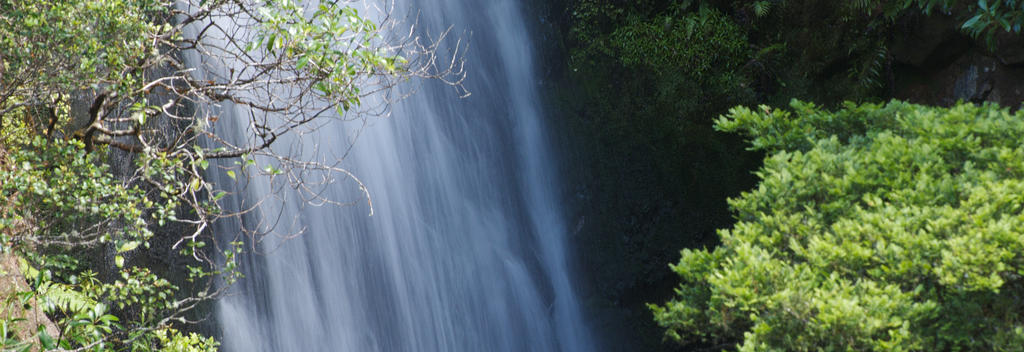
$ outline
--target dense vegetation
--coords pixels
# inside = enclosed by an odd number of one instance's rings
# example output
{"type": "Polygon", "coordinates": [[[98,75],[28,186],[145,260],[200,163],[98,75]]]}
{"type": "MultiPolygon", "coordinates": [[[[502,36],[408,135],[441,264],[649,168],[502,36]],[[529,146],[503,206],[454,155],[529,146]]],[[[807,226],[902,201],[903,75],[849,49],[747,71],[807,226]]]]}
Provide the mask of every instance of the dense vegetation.
{"type": "MultiPolygon", "coordinates": [[[[675,325],[681,318],[659,311],[659,323],[679,335],[676,343],[658,344],[664,330],[650,324],[650,311],[644,303],[680,300],[670,283],[676,278],[663,264],[677,261],[678,248],[715,248],[723,239],[715,233],[745,219],[730,211],[725,200],[755,187],[761,175],[756,173],[764,154],[777,151],[771,148],[748,148],[735,134],[716,133],[714,121],[735,106],[785,106],[792,99],[811,101],[828,108],[839,108],[847,101],[876,103],[911,94],[901,90],[907,80],[947,66],[966,49],[988,56],[1013,45],[1004,44],[1009,36],[1020,36],[1024,3],[1013,1],[910,0],[902,1],[829,1],[567,0],[561,19],[567,62],[557,106],[566,118],[565,126],[583,146],[573,156],[574,195],[581,218],[580,261],[590,284],[589,305],[599,325],[611,333],[613,348],[648,350],[687,348],[730,349],[742,340],[742,331],[728,339],[707,326],[675,325]],[[941,33],[913,32],[924,24],[960,34],[937,40],[950,49],[915,53],[917,38],[941,33]]],[[[986,95],[949,95],[941,101],[962,99],[980,102],[986,95]]],[[[700,285],[698,276],[687,276],[688,285],[700,285]]],[[[827,139],[839,127],[820,132],[827,139]]],[[[948,87],[922,87],[939,92],[948,87]]],[[[673,266],[677,270],[687,270],[688,264],[673,266]]],[[[811,349],[825,346],[809,344],[811,349]]]]}
{"type": "Polygon", "coordinates": [[[1024,291],[1024,174],[1024,115],[993,105],[959,105],[947,109],[893,102],[883,105],[848,105],[833,113],[807,103],[793,102],[792,112],[763,106],[755,111],[738,107],[716,122],[717,128],[747,134],[754,148],[768,151],[758,187],[729,202],[739,220],[732,228],[719,231],[723,243],[713,250],[683,250],[681,262],[671,267],[683,280],[675,299],[663,306],[652,306],[657,320],[677,341],[710,343],[716,346],[741,345],[740,350],[872,350],[883,351],[952,350],[1010,351],[1024,346],[1024,320],[1020,298],[1024,291]]]}

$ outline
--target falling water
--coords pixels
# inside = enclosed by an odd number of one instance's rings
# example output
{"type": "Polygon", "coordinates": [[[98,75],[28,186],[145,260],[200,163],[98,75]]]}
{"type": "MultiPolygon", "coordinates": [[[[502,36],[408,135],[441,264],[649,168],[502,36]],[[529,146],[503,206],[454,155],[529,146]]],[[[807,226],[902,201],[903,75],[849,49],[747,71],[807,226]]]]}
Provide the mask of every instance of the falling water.
{"type": "MultiPolygon", "coordinates": [[[[461,100],[450,87],[427,82],[417,93],[393,106],[392,117],[369,120],[368,125],[337,123],[324,126],[317,133],[302,136],[304,145],[315,145],[321,152],[344,153],[356,128],[362,131],[343,165],[365,182],[372,196],[374,215],[368,217],[365,203],[356,207],[306,206],[292,200],[270,213],[286,227],[305,230],[301,236],[289,239],[267,238],[256,250],[267,255],[249,256],[246,275],[232,295],[221,301],[217,309],[226,351],[590,351],[595,349],[581,319],[566,258],[567,229],[558,201],[557,177],[536,90],[532,46],[519,0],[418,0],[398,6],[416,11],[420,31],[438,33],[450,25],[471,40],[466,84],[473,96],[461,100]]],[[[242,197],[256,198],[270,192],[269,185],[251,181],[242,197]]],[[[352,198],[351,187],[340,186],[326,194],[341,199],[352,198]]],[[[217,134],[239,129],[230,122],[223,122],[217,134]]],[[[229,233],[235,224],[222,224],[217,231],[229,233]]]]}

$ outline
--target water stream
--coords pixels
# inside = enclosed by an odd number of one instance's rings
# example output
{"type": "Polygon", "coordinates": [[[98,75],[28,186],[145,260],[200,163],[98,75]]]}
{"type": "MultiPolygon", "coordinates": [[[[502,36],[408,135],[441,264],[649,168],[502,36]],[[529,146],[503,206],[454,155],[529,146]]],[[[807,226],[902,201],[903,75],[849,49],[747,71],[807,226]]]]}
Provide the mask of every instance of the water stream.
{"type": "MultiPolygon", "coordinates": [[[[270,238],[260,243],[260,255],[248,257],[246,277],[217,308],[217,318],[224,334],[224,351],[589,351],[595,350],[581,317],[567,262],[567,227],[558,200],[558,178],[536,89],[533,48],[520,0],[415,0],[397,5],[418,12],[420,31],[438,33],[448,26],[471,41],[467,58],[469,98],[460,99],[457,92],[441,84],[425,83],[417,93],[395,105],[389,118],[370,119],[368,125],[339,123],[323,126],[317,133],[302,136],[304,145],[315,146],[321,152],[343,153],[357,128],[363,130],[343,165],[365,182],[373,199],[374,215],[369,217],[365,202],[353,207],[305,206],[291,200],[272,212],[283,226],[305,230],[301,236],[289,239],[270,238]]],[[[257,197],[269,192],[269,185],[251,182],[244,196],[257,197]]],[[[345,200],[354,194],[350,185],[328,190],[330,196],[345,200]]],[[[224,223],[216,230],[229,233],[236,224],[224,223]]],[[[225,121],[218,132],[238,129],[225,121]]]]}

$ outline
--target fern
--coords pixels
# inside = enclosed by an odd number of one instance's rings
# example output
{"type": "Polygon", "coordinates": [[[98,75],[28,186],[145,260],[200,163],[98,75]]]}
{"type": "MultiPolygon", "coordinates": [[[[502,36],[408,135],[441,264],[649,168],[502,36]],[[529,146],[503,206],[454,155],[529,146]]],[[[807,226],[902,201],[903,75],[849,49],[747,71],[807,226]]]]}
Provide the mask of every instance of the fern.
{"type": "Polygon", "coordinates": [[[877,0],[855,0],[850,2],[850,4],[853,8],[866,11],[870,11],[877,4],[877,0]]]}
{"type": "Polygon", "coordinates": [[[752,9],[756,17],[764,17],[768,14],[771,9],[771,1],[755,1],[752,5],[752,9]]]}
{"type": "Polygon", "coordinates": [[[71,286],[63,284],[51,282],[44,282],[37,290],[41,299],[42,305],[45,311],[50,314],[61,312],[73,315],[91,310],[97,303],[97,302],[85,294],[72,288],[71,286]]]}
{"type": "Polygon", "coordinates": [[[23,275],[30,280],[34,280],[35,292],[44,311],[49,314],[60,312],[72,315],[90,310],[98,303],[84,293],[75,289],[73,286],[52,281],[51,274],[47,271],[41,271],[29,264],[29,262],[23,258],[19,258],[20,269],[23,275]]]}
{"type": "Polygon", "coordinates": [[[888,58],[888,46],[882,41],[877,41],[875,45],[874,49],[862,55],[859,63],[850,69],[849,73],[849,77],[856,80],[860,89],[867,90],[882,87],[882,72],[888,58]]]}

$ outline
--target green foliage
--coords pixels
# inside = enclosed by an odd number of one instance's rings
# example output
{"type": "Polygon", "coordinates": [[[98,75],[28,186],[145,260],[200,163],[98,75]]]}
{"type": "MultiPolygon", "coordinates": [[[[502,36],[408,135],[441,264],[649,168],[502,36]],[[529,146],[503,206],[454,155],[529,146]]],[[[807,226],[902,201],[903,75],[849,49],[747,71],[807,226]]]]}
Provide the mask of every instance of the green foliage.
{"type": "Polygon", "coordinates": [[[643,350],[656,350],[660,331],[650,320],[644,302],[670,296],[672,275],[660,264],[672,260],[679,247],[705,245],[713,241],[714,229],[729,223],[729,213],[721,199],[753,184],[746,163],[757,160],[745,156],[741,139],[713,133],[712,119],[733,105],[754,103],[751,85],[745,74],[751,53],[745,32],[726,13],[711,7],[693,6],[694,1],[680,1],[668,6],[656,1],[616,1],[584,0],[573,3],[569,73],[570,86],[556,91],[567,104],[558,116],[566,116],[566,126],[577,139],[571,148],[582,152],[569,170],[579,208],[586,214],[580,222],[580,257],[594,287],[587,305],[618,326],[626,325],[636,343],[628,348],[643,350]]]}
{"type": "Polygon", "coordinates": [[[13,150],[7,160],[14,166],[8,170],[0,170],[0,195],[11,202],[0,210],[0,230],[13,227],[17,222],[32,218],[32,231],[22,233],[22,237],[4,238],[4,241],[44,241],[67,246],[86,245],[93,243],[116,242],[119,246],[136,241],[145,241],[152,235],[143,216],[143,208],[155,208],[166,209],[174,204],[155,204],[147,200],[140,189],[125,187],[108,173],[106,166],[96,162],[94,155],[86,153],[81,142],[57,140],[52,142],[36,136],[29,145],[13,150]]]}
{"type": "MultiPolygon", "coordinates": [[[[53,336],[44,329],[28,333],[32,340],[3,340],[3,347],[30,350],[74,349],[95,351],[126,350],[150,351],[160,346],[153,329],[165,329],[207,293],[195,292],[180,302],[177,288],[145,269],[126,264],[125,254],[147,249],[154,228],[174,218],[181,187],[165,187],[163,197],[151,197],[141,188],[112,175],[99,153],[89,152],[83,139],[53,138],[55,131],[67,131],[71,123],[67,99],[85,89],[103,89],[111,96],[141,99],[145,61],[156,55],[157,36],[173,37],[168,26],[154,23],[170,9],[162,1],[17,1],[0,3],[0,57],[4,57],[0,78],[0,194],[0,243],[5,254],[25,257],[22,270],[30,285],[30,291],[16,293],[22,305],[37,304],[57,325],[60,334],[53,336]],[[115,249],[113,265],[96,258],[105,247],[115,249]],[[115,277],[103,282],[93,270],[115,273],[115,277]],[[51,118],[53,125],[43,128],[51,118]]],[[[8,315],[3,322],[5,339],[16,334],[9,333],[24,318],[8,315]]],[[[176,167],[165,168],[152,175],[183,175],[180,158],[176,167]]],[[[207,342],[174,336],[175,344],[207,342]]],[[[156,164],[166,165],[176,159],[164,156],[156,164]]]]}
{"type": "Polygon", "coordinates": [[[893,102],[883,105],[846,105],[840,111],[828,112],[806,103],[794,102],[792,113],[763,107],[756,111],[737,107],[716,122],[719,129],[740,132],[751,138],[753,148],[768,152],[757,188],[729,201],[739,221],[730,229],[720,231],[722,245],[713,250],[684,250],[680,262],[670,267],[683,279],[674,299],[662,305],[650,305],[658,321],[676,341],[735,344],[743,351],[780,350],[1015,350],[1024,344],[1024,319],[1018,314],[1024,307],[1019,298],[1024,289],[1024,151],[1018,137],[1024,134],[1024,113],[1013,113],[995,106],[962,104],[946,109],[893,102]]]}
{"type": "Polygon", "coordinates": [[[609,36],[609,42],[616,56],[628,67],[644,67],[659,72],[670,72],[685,68],[686,74],[695,80],[687,83],[694,84],[704,83],[710,72],[736,70],[739,63],[738,59],[747,56],[744,34],[720,12],[703,7],[695,13],[679,16],[663,15],[648,19],[630,17],[625,25],[615,29],[609,36]],[[699,41],[702,45],[693,45],[699,41]]]}
{"type": "Polygon", "coordinates": [[[781,105],[793,98],[806,99],[832,105],[846,100],[867,101],[890,96],[893,82],[893,59],[889,48],[892,40],[905,34],[903,25],[923,16],[950,16],[963,23],[962,28],[965,32],[990,44],[994,49],[994,41],[999,31],[1020,34],[1020,27],[1024,20],[1024,9],[1019,1],[958,1],[952,0],[842,1],[785,0],[768,2],[756,1],[704,1],[709,6],[727,9],[733,20],[745,30],[751,44],[758,52],[749,63],[751,77],[764,97],[762,101],[781,105]]]}
{"type": "MultiPolygon", "coordinates": [[[[35,98],[48,98],[56,94],[66,94],[77,89],[95,88],[95,84],[109,84],[114,91],[127,92],[131,86],[139,85],[143,73],[135,69],[140,61],[150,56],[157,42],[152,39],[168,28],[152,21],[169,10],[161,0],[123,0],[103,1],[81,0],[72,1],[52,0],[12,0],[0,4],[0,49],[4,74],[0,81],[5,90],[14,88],[31,92],[32,99],[22,100],[27,104],[36,104],[35,98]]],[[[3,93],[0,107],[9,96],[3,93]]]]}
{"type": "Polygon", "coordinates": [[[174,301],[178,288],[143,268],[127,266],[121,255],[141,247],[148,247],[150,236],[149,221],[164,221],[160,214],[167,214],[174,202],[151,202],[137,187],[127,187],[112,177],[103,164],[97,163],[93,154],[84,152],[82,142],[57,140],[50,142],[37,136],[27,145],[12,144],[6,162],[13,167],[0,171],[0,196],[10,201],[0,211],[0,229],[5,250],[23,256],[22,269],[33,290],[21,294],[32,298],[54,319],[61,331],[60,337],[48,336],[44,329],[37,332],[39,342],[44,349],[89,347],[86,350],[103,351],[131,346],[133,350],[146,351],[157,339],[150,327],[166,327],[181,302],[174,301]],[[115,260],[120,277],[105,283],[80,260],[82,250],[95,252],[97,247],[106,243],[118,248],[115,260]],[[108,307],[111,303],[122,311],[120,320],[108,307]],[[147,219],[142,209],[152,210],[152,220],[147,219]]]}
{"type": "MultiPolygon", "coordinates": [[[[871,0],[849,1],[845,6],[849,17],[855,16],[858,12],[881,21],[892,21],[912,11],[920,11],[927,15],[935,12],[952,13],[954,9],[960,8],[967,11],[957,14],[963,22],[961,28],[969,34],[975,37],[985,37],[990,40],[997,31],[1009,32],[1019,34],[1024,23],[1024,4],[1017,0],[976,0],[905,0],[893,1],[871,0]]],[[[771,11],[771,1],[754,1],[749,6],[758,17],[764,17],[771,11]]],[[[791,0],[782,0],[782,6],[787,6],[786,2],[799,2],[791,0]]]]}
{"type": "Polygon", "coordinates": [[[772,2],[768,1],[754,1],[750,6],[754,13],[758,17],[765,17],[770,11],[772,2]]]}
{"type": "Polygon", "coordinates": [[[745,34],[721,12],[703,6],[695,11],[687,11],[681,6],[676,6],[663,12],[648,14],[642,9],[619,8],[597,0],[585,0],[576,5],[573,29],[574,39],[583,45],[572,53],[572,60],[576,69],[580,69],[600,55],[610,55],[626,66],[653,70],[660,73],[683,72],[690,78],[698,79],[702,83],[716,72],[736,70],[744,57],[748,55],[745,34]],[[612,26],[600,24],[614,21],[612,26]]]}
{"type": "MultiPolygon", "coordinates": [[[[456,87],[461,81],[460,61],[455,57],[448,68],[435,66],[437,43],[381,36],[381,24],[364,18],[345,2],[327,1],[308,12],[299,1],[53,0],[0,0],[0,229],[0,250],[25,259],[24,271],[32,290],[18,293],[23,302],[37,301],[59,328],[60,336],[50,336],[45,329],[34,333],[32,341],[3,341],[3,347],[88,350],[179,351],[215,351],[215,341],[179,331],[193,316],[185,316],[223,289],[240,277],[235,259],[242,247],[236,241],[218,254],[208,247],[211,222],[252,210],[223,211],[219,202],[234,185],[217,185],[206,180],[213,159],[245,159],[213,165],[233,179],[261,172],[254,165],[257,157],[275,161],[262,171],[297,183],[295,189],[309,189],[305,175],[315,170],[328,174],[342,171],[318,156],[283,155],[271,148],[280,136],[316,129],[324,118],[358,116],[362,98],[410,77],[439,78],[456,87]],[[226,102],[249,108],[250,120],[241,144],[218,139],[212,132],[226,102]],[[144,267],[152,249],[196,259],[180,268],[144,267]],[[116,175],[107,164],[110,154],[134,162],[136,168],[116,175]],[[170,248],[151,248],[155,231],[172,238],[170,248]],[[430,57],[417,65],[397,54],[430,57]],[[201,58],[201,67],[185,67],[184,58],[201,58]]],[[[9,317],[0,322],[5,330],[21,317],[9,317]]],[[[310,197],[330,204],[318,193],[310,197]]]]}
{"type": "Polygon", "coordinates": [[[735,5],[738,11],[749,18],[743,23],[752,44],[759,52],[751,60],[751,74],[766,101],[776,104],[782,104],[794,97],[829,103],[850,99],[863,100],[884,94],[891,63],[888,48],[889,30],[893,25],[893,19],[881,13],[873,13],[859,6],[872,6],[858,2],[840,1],[829,2],[796,0],[777,1],[768,9],[735,5]]]}
{"type": "MultiPolygon", "coordinates": [[[[598,220],[587,219],[592,237],[582,243],[585,265],[593,268],[598,294],[620,308],[641,297],[656,302],[662,273],[648,264],[666,256],[661,249],[713,245],[713,227],[729,226],[720,199],[753,183],[747,177],[753,155],[744,153],[737,142],[713,133],[710,121],[733,105],[782,105],[797,97],[835,108],[843,101],[875,102],[894,95],[900,66],[889,46],[923,16],[949,16],[960,22],[967,33],[988,40],[999,31],[1017,32],[1014,20],[1023,14],[1020,1],[933,0],[855,1],[783,0],[779,1],[689,0],[572,0],[569,14],[569,74],[575,86],[563,93],[571,96],[569,129],[583,140],[586,157],[578,171],[579,194],[592,195],[584,201],[598,220]]],[[[773,146],[809,148],[815,138],[836,135],[842,141],[865,133],[868,123],[854,118],[838,123],[839,116],[869,114],[863,111],[841,110],[834,113],[820,112],[817,106],[799,103],[792,114],[782,111],[748,112],[752,124],[759,123],[788,132],[753,136],[756,151],[772,151],[773,146]],[[791,119],[775,116],[779,114],[791,114],[791,119]]],[[[743,335],[730,335],[733,343],[743,335]]],[[[890,114],[882,108],[873,114],[890,114]]],[[[877,120],[869,125],[881,128],[877,120]]]]}
{"type": "Polygon", "coordinates": [[[858,7],[871,11],[878,8],[883,8],[886,16],[891,19],[914,7],[928,14],[936,10],[949,13],[958,6],[966,8],[965,12],[959,16],[963,22],[962,29],[969,34],[975,37],[983,37],[991,44],[996,32],[1001,31],[1020,34],[1022,24],[1024,24],[1024,3],[1017,0],[969,0],[906,0],[890,2],[864,0],[858,7]]]}
{"type": "Polygon", "coordinates": [[[783,81],[779,84],[799,85],[795,89],[782,87],[784,100],[794,97],[812,98],[816,101],[833,102],[850,99],[861,100],[881,95],[890,74],[889,40],[902,34],[896,24],[899,20],[916,16],[948,15],[962,22],[961,29],[972,36],[986,41],[990,48],[995,48],[995,37],[1000,31],[1019,35],[1024,21],[1024,3],[1016,0],[977,1],[971,0],[909,0],[889,1],[871,0],[826,2],[798,0],[783,0],[766,15],[756,3],[752,9],[759,19],[751,26],[756,41],[779,42],[790,46],[789,52],[782,53],[781,64],[767,69],[783,81]],[[847,77],[835,74],[839,67],[847,77]],[[833,94],[822,94],[815,91],[831,91],[833,94]]]}
{"type": "Polygon", "coordinates": [[[685,133],[695,124],[709,126],[709,116],[717,115],[726,107],[744,101],[751,94],[739,71],[750,54],[744,33],[721,12],[708,8],[689,11],[679,7],[649,14],[642,8],[615,7],[598,1],[586,0],[579,3],[575,13],[574,38],[580,45],[570,53],[573,78],[582,85],[588,101],[585,108],[591,111],[587,115],[613,119],[599,125],[619,133],[636,133],[621,140],[627,142],[637,138],[664,139],[657,135],[685,133]],[[616,23],[609,26],[596,25],[608,22],[616,23]]]}
{"type": "Polygon", "coordinates": [[[214,352],[219,345],[213,338],[205,338],[194,333],[183,334],[173,329],[167,329],[165,330],[160,330],[156,332],[161,346],[160,352],[214,352]]]}
{"type": "Polygon", "coordinates": [[[273,0],[260,7],[257,20],[260,24],[257,36],[249,43],[248,50],[260,50],[266,55],[277,55],[294,62],[294,69],[309,71],[317,82],[314,87],[319,95],[339,105],[339,115],[359,104],[362,95],[358,79],[381,72],[392,75],[401,70],[400,65],[407,63],[406,58],[389,53],[387,48],[373,44],[381,38],[376,23],[360,16],[354,7],[341,6],[336,2],[322,2],[311,16],[306,14],[301,3],[290,0],[273,0]]]}
{"type": "Polygon", "coordinates": [[[987,40],[990,46],[993,46],[994,33],[1000,30],[1017,34],[1021,34],[1024,23],[1024,2],[1013,0],[996,0],[990,2],[986,0],[980,0],[976,3],[976,7],[971,4],[975,15],[963,22],[962,29],[975,37],[984,36],[987,40]]]}

